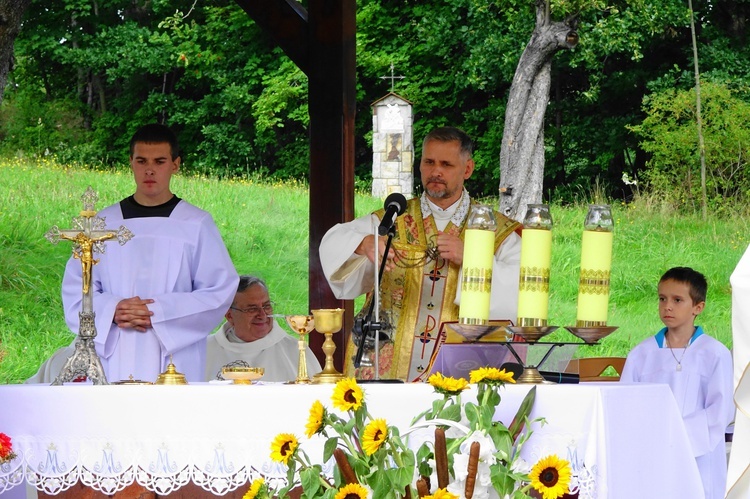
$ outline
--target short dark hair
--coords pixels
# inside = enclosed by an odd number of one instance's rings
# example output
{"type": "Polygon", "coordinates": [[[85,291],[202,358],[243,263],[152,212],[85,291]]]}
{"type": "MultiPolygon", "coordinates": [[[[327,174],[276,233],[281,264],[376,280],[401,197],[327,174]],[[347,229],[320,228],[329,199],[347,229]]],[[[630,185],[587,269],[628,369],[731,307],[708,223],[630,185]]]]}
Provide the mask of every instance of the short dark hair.
{"type": "Polygon", "coordinates": [[[245,291],[249,288],[254,285],[259,285],[267,291],[269,290],[264,280],[258,277],[250,275],[241,275],[239,281],[238,285],[237,294],[245,291]]]}
{"type": "Polygon", "coordinates": [[[688,285],[690,296],[694,304],[705,302],[707,293],[707,280],[703,274],[688,267],[673,267],[663,274],[659,282],[660,283],[671,280],[688,285]]]}
{"type": "Polygon", "coordinates": [[[456,127],[441,127],[434,129],[426,135],[423,141],[423,150],[426,143],[430,141],[448,142],[457,141],[460,143],[460,147],[461,153],[471,158],[473,152],[474,146],[473,142],[466,132],[456,127]]]}
{"type": "Polygon", "coordinates": [[[132,157],[134,153],[135,144],[139,142],[152,144],[159,143],[168,143],[170,146],[171,159],[174,160],[181,156],[177,137],[173,131],[168,127],[157,123],[153,123],[142,126],[136,131],[131,139],[129,147],[130,156],[132,157]]]}

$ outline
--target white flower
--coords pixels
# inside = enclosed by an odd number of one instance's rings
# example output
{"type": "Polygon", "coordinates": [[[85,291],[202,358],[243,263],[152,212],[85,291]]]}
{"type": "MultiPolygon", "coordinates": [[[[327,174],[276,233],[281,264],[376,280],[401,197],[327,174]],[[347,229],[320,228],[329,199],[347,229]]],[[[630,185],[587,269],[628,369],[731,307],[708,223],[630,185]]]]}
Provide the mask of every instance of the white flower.
{"type": "Polygon", "coordinates": [[[488,499],[490,490],[492,486],[490,466],[496,462],[494,454],[496,451],[493,441],[484,431],[478,430],[469,435],[461,444],[459,448],[459,453],[454,455],[453,469],[455,480],[448,485],[448,491],[459,496],[460,499],[464,499],[465,485],[466,479],[468,475],[468,465],[470,449],[473,442],[478,442],[480,445],[480,452],[474,491],[473,497],[477,499],[488,499]]]}
{"type": "Polygon", "coordinates": [[[511,471],[515,473],[526,474],[530,473],[533,466],[522,458],[517,458],[511,465],[511,471]]]}

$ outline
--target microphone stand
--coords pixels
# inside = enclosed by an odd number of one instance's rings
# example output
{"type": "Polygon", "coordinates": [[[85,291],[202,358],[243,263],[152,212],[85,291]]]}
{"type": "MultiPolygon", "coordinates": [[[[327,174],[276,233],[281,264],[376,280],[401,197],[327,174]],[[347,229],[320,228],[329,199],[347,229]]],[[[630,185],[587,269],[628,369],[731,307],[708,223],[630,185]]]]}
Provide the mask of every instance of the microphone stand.
{"type": "MultiPolygon", "coordinates": [[[[381,380],[379,376],[379,349],[380,331],[382,327],[379,316],[379,308],[380,301],[379,290],[387,259],[392,240],[395,235],[395,223],[388,230],[386,243],[380,266],[374,268],[374,278],[373,299],[371,300],[369,309],[364,319],[357,319],[354,326],[355,332],[360,333],[360,343],[357,350],[354,362],[355,369],[360,367],[366,340],[370,334],[374,334],[374,379],[370,380],[358,380],[358,382],[384,382],[399,383],[403,381],[397,379],[381,380]],[[374,312],[375,320],[371,320],[374,312]]],[[[377,226],[374,230],[374,261],[378,262],[379,236],[377,226]]]]}

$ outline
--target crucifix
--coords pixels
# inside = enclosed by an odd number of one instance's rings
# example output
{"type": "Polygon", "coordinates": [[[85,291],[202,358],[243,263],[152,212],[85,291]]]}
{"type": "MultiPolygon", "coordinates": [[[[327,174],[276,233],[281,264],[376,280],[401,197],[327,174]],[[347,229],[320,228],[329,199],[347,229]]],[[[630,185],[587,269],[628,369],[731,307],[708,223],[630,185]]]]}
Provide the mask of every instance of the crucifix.
{"type": "Polygon", "coordinates": [[[94,206],[99,197],[89,186],[82,196],[83,208],[78,217],[72,219],[73,229],[60,229],[55,225],[45,234],[45,238],[55,245],[61,240],[73,241],[73,258],[80,260],[82,268],[82,309],[79,313],[79,331],[75,344],[74,354],[68,358],[63,368],[51,385],[59,385],[85,375],[95,384],[108,384],[99,358],[95,350],[94,339],[97,334],[94,317],[91,287],[93,266],[100,261],[94,258],[94,253],[105,253],[104,241],[116,239],[121,246],[133,237],[132,232],[123,225],[116,231],[106,229],[105,219],[97,216],[94,206]]]}
{"type": "Polygon", "coordinates": [[[380,76],[381,79],[390,79],[391,81],[391,93],[393,93],[394,89],[394,84],[396,79],[403,79],[406,77],[401,75],[395,77],[394,73],[395,67],[393,62],[391,62],[390,67],[390,76],[380,76]]]}

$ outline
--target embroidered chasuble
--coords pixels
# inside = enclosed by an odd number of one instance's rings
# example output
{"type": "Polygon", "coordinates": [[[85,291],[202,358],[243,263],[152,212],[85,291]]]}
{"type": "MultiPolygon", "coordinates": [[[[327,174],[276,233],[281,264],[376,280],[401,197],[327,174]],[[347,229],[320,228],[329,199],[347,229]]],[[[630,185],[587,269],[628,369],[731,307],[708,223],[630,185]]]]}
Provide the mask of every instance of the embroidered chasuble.
{"type": "MultiPolygon", "coordinates": [[[[396,254],[395,265],[392,270],[384,272],[380,287],[380,321],[383,326],[382,331],[391,336],[389,341],[381,340],[379,356],[380,379],[396,378],[408,381],[421,381],[427,377],[439,347],[439,334],[441,323],[448,321],[457,321],[459,306],[454,303],[459,283],[460,266],[439,257],[436,245],[438,229],[432,215],[424,216],[419,197],[408,201],[406,212],[395,221],[396,233],[391,244],[396,254]]],[[[470,199],[466,194],[456,213],[443,231],[464,239],[464,226],[469,211],[470,199]]],[[[358,349],[351,339],[347,345],[346,362],[346,374],[361,379],[374,379],[374,367],[362,365],[359,369],[354,369],[352,358],[358,349]]],[[[495,234],[495,253],[508,235],[521,225],[495,211],[498,227],[495,234]]],[[[371,291],[359,316],[365,317],[373,298],[371,291]]],[[[381,220],[385,210],[374,212],[381,220]]]]}

